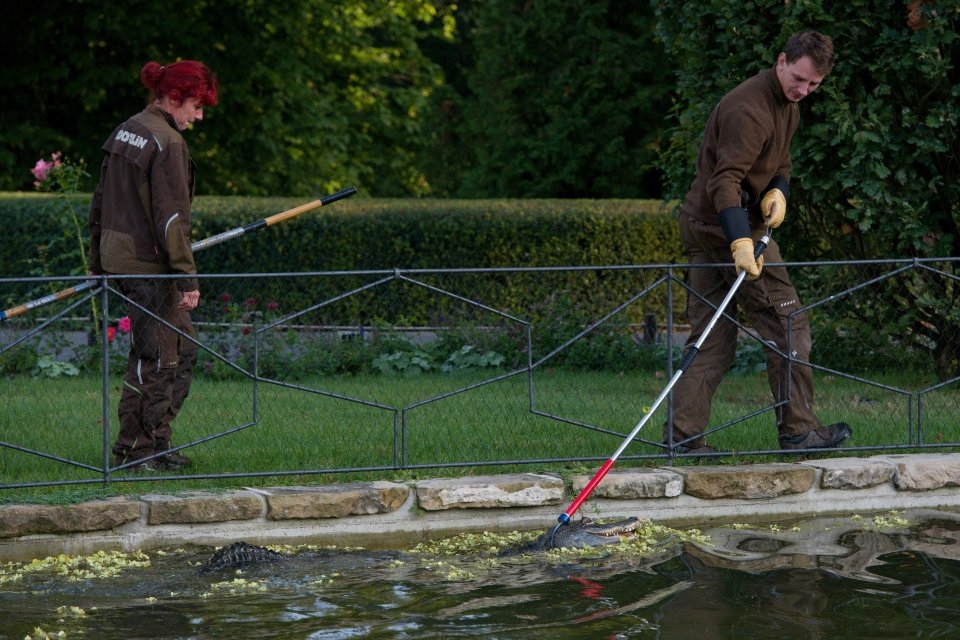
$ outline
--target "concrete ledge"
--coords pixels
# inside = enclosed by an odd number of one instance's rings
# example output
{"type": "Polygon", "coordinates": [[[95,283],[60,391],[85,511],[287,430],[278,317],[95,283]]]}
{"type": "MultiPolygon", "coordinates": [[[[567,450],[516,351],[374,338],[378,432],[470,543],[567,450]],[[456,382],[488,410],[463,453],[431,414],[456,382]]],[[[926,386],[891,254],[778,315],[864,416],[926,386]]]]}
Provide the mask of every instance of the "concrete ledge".
{"type": "MultiPolygon", "coordinates": [[[[48,555],[90,553],[102,549],[136,550],[183,544],[220,545],[242,539],[255,544],[303,543],[390,548],[429,538],[465,532],[546,529],[555,525],[561,512],[584,488],[593,476],[574,476],[568,488],[558,476],[528,473],[425,480],[407,483],[380,482],[246,489],[223,493],[189,492],[94,501],[71,506],[17,505],[0,506],[0,560],[27,560],[48,555]]],[[[724,519],[729,522],[768,521],[815,515],[862,514],[921,508],[960,511],[960,456],[952,453],[813,460],[790,464],[722,465],[612,470],[594,490],[575,517],[606,518],[637,517],[675,526],[702,525],[724,519]]]]}

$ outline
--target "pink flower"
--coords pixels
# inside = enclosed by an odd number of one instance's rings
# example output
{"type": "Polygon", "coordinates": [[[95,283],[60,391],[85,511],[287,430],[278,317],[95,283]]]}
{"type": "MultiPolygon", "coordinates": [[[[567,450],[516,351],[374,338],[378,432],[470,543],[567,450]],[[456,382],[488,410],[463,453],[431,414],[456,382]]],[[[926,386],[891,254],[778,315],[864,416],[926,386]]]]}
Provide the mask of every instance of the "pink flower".
{"type": "Polygon", "coordinates": [[[119,319],[117,328],[123,333],[129,333],[131,330],[131,322],[129,316],[124,317],[119,319]]]}
{"type": "Polygon", "coordinates": [[[47,178],[51,169],[62,166],[61,155],[62,155],[60,151],[51,154],[51,160],[48,162],[42,159],[42,158],[38,160],[31,172],[36,179],[33,186],[39,187],[47,178]]]}
{"type": "Polygon", "coordinates": [[[47,162],[40,158],[37,162],[31,172],[37,180],[33,184],[38,187],[42,182],[46,180],[47,175],[51,168],[55,166],[54,162],[47,162]]]}
{"type": "Polygon", "coordinates": [[[267,304],[267,309],[270,311],[277,311],[279,308],[279,303],[274,301],[272,301],[267,304]]]}

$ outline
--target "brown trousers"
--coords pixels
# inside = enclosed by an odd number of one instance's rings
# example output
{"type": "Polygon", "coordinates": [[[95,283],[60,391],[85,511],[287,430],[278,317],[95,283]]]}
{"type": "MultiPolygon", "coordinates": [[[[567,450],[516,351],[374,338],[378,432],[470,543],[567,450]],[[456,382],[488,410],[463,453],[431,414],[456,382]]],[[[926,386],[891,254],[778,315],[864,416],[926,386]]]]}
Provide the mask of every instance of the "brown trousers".
{"type": "Polygon", "coordinates": [[[196,336],[189,313],[176,308],[180,295],[173,280],[136,279],[121,281],[119,289],[135,303],[128,305],[132,340],[118,409],[120,428],[112,453],[122,462],[143,458],[169,448],[172,438],[171,423],[180,411],[189,393],[197,354],[197,346],[156,319],[161,318],[187,335],[196,336]]]}
{"type": "MultiPolygon", "coordinates": [[[[787,353],[799,360],[808,361],[811,347],[810,327],[805,313],[794,315],[788,327],[788,317],[800,307],[799,298],[785,268],[765,265],[760,278],[754,281],[744,280],[725,312],[735,318],[738,306],[745,314],[748,323],[766,344],[774,345],[778,352],[766,349],[766,369],[769,386],[776,404],[776,422],[779,435],[787,436],[803,434],[822,426],[812,409],[814,394],[812,370],[808,367],[790,363],[780,354],[787,353]]],[[[680,443],[689,448],[698,448],[706,444],[701,436],[710,423],[711,405],[714,394],[733,362],[737,345],[738,326],[722,317],[714,326],[693,363],[679,378],[672,389],[671,400],[673,426],[672,441],[668,423],[664,428],[664,442],[680,443]]],[[[736,278],[735,268],[693,267],[687,272],[687,282],[693,292],[688,293],[687,318],[692,331],[687,344],[693,345],[700,337],[736,278]]],[[[692,265],[731,263],[730,244],[719,225],[711,225],[680,214],[680,234],[692,265]]],[[[763,255],[766,264],[782,262],[778,246],[772,238],[763,255]]],[[[755,242],[764,234],[763,230],[753,230],[755,242]]]]}

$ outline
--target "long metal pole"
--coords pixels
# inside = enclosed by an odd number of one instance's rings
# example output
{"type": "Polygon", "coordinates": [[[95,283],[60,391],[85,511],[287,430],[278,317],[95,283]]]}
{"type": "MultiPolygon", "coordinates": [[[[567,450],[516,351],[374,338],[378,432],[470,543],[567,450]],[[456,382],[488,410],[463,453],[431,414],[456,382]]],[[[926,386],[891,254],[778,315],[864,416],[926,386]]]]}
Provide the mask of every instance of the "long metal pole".
{"type": "MultiPolygon", "coordinates": [[[[271,226],[306,212],[351,196],[357,193],[357,187],[350,187],[319,199],[287,210],[268,217],[196,242],[191,245],[191,251],[196,252],[256,230],[271,226]]],[[[50,303],[68,298],[74,295],[95,287],[100,280],[88,280],[79,284],[0,312],[0,323],[50,303]]]]}
{"type": "MultiPolygon", "coordinates": [[[[648,411],[623,441],[614,453],[610,456],[566,510],[558,518],[559,523],[553,532],[553,536],[561,526],[569,523],[572,516],[602,480],[615,463],[617,459],[635,438],[666,398],[680,377],[692,364],[703,344],[733,298],[747,275],[745,270],[740,273],[706,327],[694,345],[686,350],[676,371],[669,382],[648,411]]],[[[755,246],[754,257],[758,258],[769,242],[769,235],[764,235],[755,246]]]]}

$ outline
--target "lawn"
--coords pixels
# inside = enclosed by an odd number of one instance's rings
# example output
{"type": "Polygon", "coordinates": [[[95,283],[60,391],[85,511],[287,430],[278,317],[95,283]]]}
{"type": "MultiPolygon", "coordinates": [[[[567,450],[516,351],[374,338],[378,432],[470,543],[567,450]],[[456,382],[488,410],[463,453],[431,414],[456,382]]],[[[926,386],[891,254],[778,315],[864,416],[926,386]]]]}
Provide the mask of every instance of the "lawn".
{"type": "MultiPolygon", "coordinates": [[[[242,380],[213,380],[197,377],[186,406],[174,425],[175,445],[197,443],[183,451],[195,461],[187,480],[168,472],[176,487],[222,487],[420,477],[516,471],[590,472],[612,454],[668,384],[663,372],[589,372],[559,368],[537,368],[531,377],[526,372],[495,379],[506,372],[472,371],[404,377],[374,375],[320,377],[291,383],[242,380]]],[[[103,483],[104,452],[115,436],[120,377],[110,379],[106,412],[100,377],[82,376],[51,379],[20,376],[5,379],[0,409],[3,446],[0,450],[0,483],[12,491],[0,492],[0,501],[22,500],[27,486],[39,483],[103,483]]],[[[917,443],[917,397],[922,399],[923,444],[960,443],[960,427],[956,418],[960,392],[947,388],[917,396],[929,382],[904,374],[871,377],[870,382],[817,373],[817,413],[825,423],[843,420],[854,426],[853,445],[865,455],[917,443]]],[[[736,462],[785,459],[781,455],[757,453],[778,448],[765,374],[730,374],[716,395],[711,428],[749,416],[709,437],[712,446],[739,454],[713,462],[736,462]]],[[[663,404],[618,462],[618,467],[665,465],[659,443],[666,409],[663,404]]],[[[143,490],[135,475],[112,473],[108,490],[94,484],[76,489],[87,492],[143,490]]],[[[30,496],[47,491],[30,487],[30,496]]]]}

